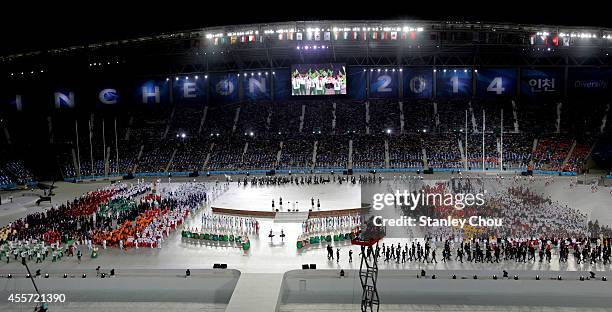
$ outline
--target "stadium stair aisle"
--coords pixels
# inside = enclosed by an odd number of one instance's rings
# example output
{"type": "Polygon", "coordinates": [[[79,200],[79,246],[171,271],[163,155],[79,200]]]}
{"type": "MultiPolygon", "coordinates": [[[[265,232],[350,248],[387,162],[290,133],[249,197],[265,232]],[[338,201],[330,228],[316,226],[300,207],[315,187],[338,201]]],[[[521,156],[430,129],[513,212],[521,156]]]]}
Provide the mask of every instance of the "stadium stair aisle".
{"type": "Polygon", "coordinates": [[[242,312],[246,311],[253,312],[270,312],[277,311],[279,304],[279,297],[283,280],[283,273],[242,273],[226,308],[226,312],[242,312]]]}

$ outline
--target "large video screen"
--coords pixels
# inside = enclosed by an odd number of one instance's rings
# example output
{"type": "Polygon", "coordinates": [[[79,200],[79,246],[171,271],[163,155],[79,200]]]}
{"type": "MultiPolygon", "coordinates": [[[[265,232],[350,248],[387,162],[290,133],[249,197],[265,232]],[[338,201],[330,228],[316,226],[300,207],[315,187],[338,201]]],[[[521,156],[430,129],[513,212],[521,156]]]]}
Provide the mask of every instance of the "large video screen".
{"type": "Polygon", "coordinates": [[[347,91],[346,76],[346,64],[332,63],[330,64],[297,64],[292,66],[291,74],[292,92],[292,96],[309,96],[332,95],[345,95],[347,91]]]}

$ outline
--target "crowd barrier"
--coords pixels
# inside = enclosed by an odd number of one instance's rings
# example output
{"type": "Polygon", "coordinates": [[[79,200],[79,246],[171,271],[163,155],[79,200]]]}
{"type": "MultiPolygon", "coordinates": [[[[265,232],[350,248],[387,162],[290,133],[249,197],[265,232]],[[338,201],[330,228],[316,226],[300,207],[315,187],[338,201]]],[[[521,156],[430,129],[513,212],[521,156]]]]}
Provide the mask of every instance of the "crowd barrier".
{"type": "MultiPolygon", "coordinates": [[[[305,174],[334,173],[341,174],[347,168],[306,168],[300,167],[298,168],[273,170],[279,174],[305,174]]],[[[412,173],[425,171],[423,167],[416,167],[412,168],[354,168],[352,173],[368,173],[374,171],[378,173],[391,173],[395,172],[402,173],[412,173]]],[[[265,174],[271,170],[255,169],[253,170],[221,170],[199,171],[198,175],[226,175],[265,174]]],[[[193,172],[143,172],[139,173],[135,173],[133,177],[162,177],[179,176],[183,177],[188,176],[193,172]]],[[[128,173],[122,174],[111,174],[107,176],[84,176],[80,178],[65,178],[64,181],[71,182],[92,181],[113,178],[122,177],[128,173]]],[[[575,176],[578,174],[573,171],[537,170],[533,170],[533,174],[570,176],[575,176]]],[[[467,172],[482,172],[482,168],[473,168],[466,170],[462,168],[433,168],[434,172],[454,172],[458,171],[467,172]]],[[[519,173],[525,170],[524,168],[511,168],[503,172],[508,173],[519,173]]],[[[500,172],[495,168],[488,168],[484,171],[496,172],[500,172]]],[[[606,178],[612,178],[611,174],[606,178]]],[[[4,189],[1,185],[0,189],[4,189]]]]}
{"type": "Polygon", "coordinates": [[[16,184],[12,183],[8,184],[6,184],[0,185],[0,190],[9,190],[14,189],[18,186],[16,184]]]}

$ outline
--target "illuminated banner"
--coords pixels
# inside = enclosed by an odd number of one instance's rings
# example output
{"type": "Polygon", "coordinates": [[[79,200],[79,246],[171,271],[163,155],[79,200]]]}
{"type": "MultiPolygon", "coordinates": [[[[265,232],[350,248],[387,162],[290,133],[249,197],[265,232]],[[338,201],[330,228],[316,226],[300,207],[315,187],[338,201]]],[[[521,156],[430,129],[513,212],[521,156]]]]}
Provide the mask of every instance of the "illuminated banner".
{"type": "Polygon", "coordinates": [[[62,89],[57,89],[53,94],[53,99],[54,107],[57,109],[71,109],[75,107],[75,94],[73,90],[67,89],[62,89]]]}
{"type": "Polygon", "coordinates": [[[13,95],[7,94],[3,94],[1,99],[0,108],[0,112],[11,112],[22,111],[24,106],[23,107],[23,102],[24,98],[22,94],[11,94],[13,95]]]}
{"type": "Polygon", "coordinates": [[[477,96],[482,97],[496,97],[513,96],[516,94],[517,80],[517,73],[516,69],[500,68],[484,68],[475,73],[477,82],[476,91],[477,96]]]}
{"type": "Polygon", "coordinates": [[[413,98],[417,99],[430,98],[432,97],[433,89],[433,74],[431,68],[424,68],[420,69],[416,68],[403,68],[403,96],[406,98],[413,98]]]}
{"type": "Polygon", "coordinates": [[[270,99],[271,87],[270,83],[269,72],[251,72],[249,73],[244,73],[242,79],[242,83],[244,98],[250,100],[265,100],[270,99]]]}
{"type": "Polygon", "coordinates": [[[105,85],[95,89],[96,101],[96,107],[101,108],[115,106],[120,104],[121,100],[120,93],[118,89],[109,85],[105,85]]]}
{"type": "Polygon", "coordinates": [[[280,69],[272,71],[272,77],[274,84],[274,99],[279,101],[286,100],[291,96],[291,74],[289,69],[280,69]]]}
{"type": "Polygon", "coordinates": [[[537,96],[558,96],[562,95],[563,81],[563,73],[562,69],[546,68],[540,69],[521,69],[521,95],[526,97],[537,96]]]}
{"type": "Polygon", "coordinates": [[[570,68],[568,74],[568,94],[574,96],[608,96],[612,95],[612,86],[610,85],[612,82],[612,69],[608,68],[570,68]]]}
{"type": "Polygon", "coordinates": [[[377,69],[369,72],[370,86],[370,98],[397,98],[399,94],[399,84],[398,82],[399,76],[397,71],[393,71],[389,69],[383,70],[377,69]]]}
{"type": "Polygon", "coordinates": [[[135,103],[142,104],[169,104],[169,81],[165,80],[148,80],[138,84],[135,91],[135,103]]]}
{"type": "Polygon", "coordinates": [[[460,97],[471,96],[472,92],[472,73],[470,69],[460,68],[454,69],[438,69],[436,72],[436,95],[443,98],[460,97]]]}
{"type": "Polygon", "coordinates": [[[206,88],[207,78],[203,75],[197,75],[199,76],[183,77],[177,77],[172,81],[173,87],[173,92],[172,96],[175,104],[200,103],[206,103],[206,88]]]}
{"type": "Polygon", "coordinates": [[[366,73],[363,68],[357,67],[348,67],[347,72],[347,89],[348,87],[347,93],[351,99],[362,100],[366,99],[366,73]]]}
{"type": "Polygon", "coordinates": [[[238,85],[238,74],[234,73],[230,74],[219,73],[215,74],[212,74],[209,76],[210,80],[210,84],[211,100],[215,103],[228,103],[237,102],[239,98],[238,85]]]}

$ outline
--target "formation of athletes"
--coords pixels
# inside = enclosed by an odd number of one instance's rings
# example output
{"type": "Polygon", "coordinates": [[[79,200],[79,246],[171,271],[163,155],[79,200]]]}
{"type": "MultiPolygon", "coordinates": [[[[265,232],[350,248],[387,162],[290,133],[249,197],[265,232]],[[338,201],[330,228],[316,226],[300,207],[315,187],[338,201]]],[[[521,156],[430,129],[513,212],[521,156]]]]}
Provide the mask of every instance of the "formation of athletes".
{"type": "MultiPolygon", "coordinates": [[[[574,243],[562,242],[557,252],[551,242],[533,241],[522,241],[500,240],[495,242],[481,241],[475,239],[462,242],[456,246],[451,240],[444,241],[442,247],[438,248],[433,240],[428,239],[422,244],[420,240],[410,243],[378,244],[371,250],[367,251],[366,257],[376,257],[378,261],[386,263],[415,263],[432,264],[440,262],[444,263],[454,261],[461,263],[467,262],[472,263],[538,263],[551,264],[553,259],[561,264],[569,262],[571,255],[576,264],[600,264],[607,265],[611,263],[611,247],[609,239],[592,243],[586,242],[574,243]]],[[[336,248],[335,254],[332,245],[327,245],[327,260],[340,262],[340,248],[336,248]]],[[[348,249],[348,263],[352,262],[353,249],[348,249]]]]}

